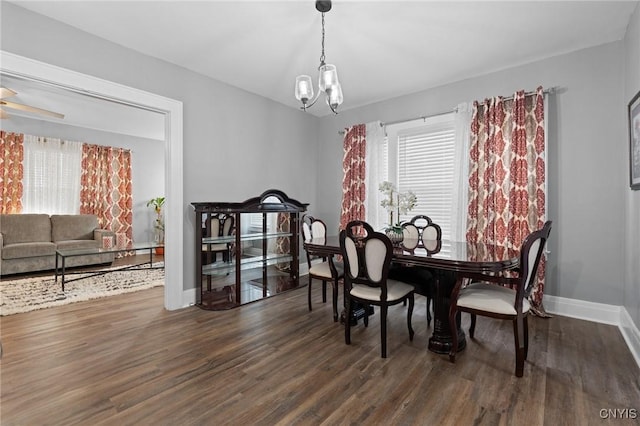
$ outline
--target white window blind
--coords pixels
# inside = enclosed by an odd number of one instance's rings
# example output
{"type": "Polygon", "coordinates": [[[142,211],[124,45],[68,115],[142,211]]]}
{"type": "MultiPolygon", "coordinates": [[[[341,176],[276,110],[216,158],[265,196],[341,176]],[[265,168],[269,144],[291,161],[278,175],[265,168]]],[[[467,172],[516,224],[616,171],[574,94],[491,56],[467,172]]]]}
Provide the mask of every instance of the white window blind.
{"type": "Polygon", "coordinates": [[[25,134],[24,143],[24,159],[23,196],[22,201],[24,213],[69,214],[78,214],[80,207],[80,184],[82,149],[82,143],[78,142],[61,141],[60,139],[38,137],[25,134]]]}
{"type": "Polygon", "coordinates": [[[419,125],[397,130],[397,184],[399,192],[413,191],[417,198],[417,203],[413,210],[399,218],[404,221],[409,220],[417,214],[425,214],[441,227],[443,234],[443,239],[451,239],[451,213],[455,181],[454,177],[455,147],[455,128],[453,114],[447,114],[429,119],[419,125]]]}

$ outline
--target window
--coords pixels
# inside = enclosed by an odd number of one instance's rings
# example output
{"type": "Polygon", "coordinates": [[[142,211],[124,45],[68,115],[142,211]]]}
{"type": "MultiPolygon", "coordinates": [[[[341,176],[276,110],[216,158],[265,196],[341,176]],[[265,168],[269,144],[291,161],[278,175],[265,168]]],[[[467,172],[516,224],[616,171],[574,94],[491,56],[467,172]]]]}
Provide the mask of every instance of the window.
{"type": "Polygon", "coordinates": [[[442,228],[443,239],[451,239],[452,215],[452,206],[455,196],[459,191],[454,186],[458,184],[456,178],[456,141],[454,113],[450,113],[400,124],[387,126],[387,164],[379,166],[379,173],[394,183],[400,192],[411,190],[416,194],[417,203],[413,210],[401,216],[400,220],[406,221],[418,214],[425,214],[442,228]]]}
{"type": "Polygon", "coordinates": [[[23,209],[23,213],[70,214],[78,214],[80,209],[80,183],[82,152],[82,143],[65,141],[49,138],[41,138],[25,134],[24,145],[23,209]]]}

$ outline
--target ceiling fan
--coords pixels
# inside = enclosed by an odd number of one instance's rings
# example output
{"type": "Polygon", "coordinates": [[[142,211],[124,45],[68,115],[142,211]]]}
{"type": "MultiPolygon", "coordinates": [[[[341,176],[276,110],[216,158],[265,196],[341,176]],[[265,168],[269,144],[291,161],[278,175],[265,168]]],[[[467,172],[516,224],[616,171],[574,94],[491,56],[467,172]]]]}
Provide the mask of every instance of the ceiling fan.
{"type": "Polygon", "coordinates": [[[50,116],[56,118],[63,119],[64,115],[62,114],[39,108],[27,105],[6,101],[5,99],[16,95],[18,93],[10,89],[4,87],[0,87],[0,119],[4,119],[9,117],[9,114],[5,111],[5,107],[6,108],[24,111],[50,116]]]}

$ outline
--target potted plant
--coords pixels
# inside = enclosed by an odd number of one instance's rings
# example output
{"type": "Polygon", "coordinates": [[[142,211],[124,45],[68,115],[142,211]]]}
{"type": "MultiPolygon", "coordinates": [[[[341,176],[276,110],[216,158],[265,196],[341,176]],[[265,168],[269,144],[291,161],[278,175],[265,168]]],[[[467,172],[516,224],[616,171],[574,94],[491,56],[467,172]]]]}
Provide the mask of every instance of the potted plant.
{"type": "MultiPolygon", "coordinates": [[[[154,223],[154,240],[160,244],[164,244],[164,234],[165,226],[163,214],[162,210],[165,203],[165,197],[157,197],[152,199],[147,202],[147,207],[151,207],[154,209],[156,216],[154,223]]],[[[156,254],[164,254],[164,248],[162,247],[155,248],[156,254]]]]}
{"type": "Polygon", "coordinates": [[[405,214],[413,209],[417,202],[417,196],[410,190],[405,193],[398,192],[394,184],[388,181],[383,181],[379,186],[379,191],[383,193],[386,198],[381,201],[380,205],[389,212],[389,226],[384,230],[393,242],[402,241],[402,221],[400,221],[401,214],[405,214]],[[397,215],[396,221],[394,221],[394,211],[397,215]]]}

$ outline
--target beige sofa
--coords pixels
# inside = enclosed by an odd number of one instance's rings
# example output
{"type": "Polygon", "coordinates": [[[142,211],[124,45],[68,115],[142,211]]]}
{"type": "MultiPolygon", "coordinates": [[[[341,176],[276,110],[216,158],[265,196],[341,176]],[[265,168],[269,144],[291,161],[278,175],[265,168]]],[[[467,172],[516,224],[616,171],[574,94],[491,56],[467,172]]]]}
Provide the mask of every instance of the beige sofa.
{"type": "MultiPolygon", "coordinates": [[[[102,246],[103,236],[109,236],[114,238],[114,233],[108,230],[98,229],[98,222],[95,215],[60,215],[34,214],[0,214],[0,275],[5,275],[46,270],[53,270],[55,266],[55,251],[59,248],[71,249],[78,248],[98,248],[102,246]]],[[[66,259],[66,267],[111,263],[114,259],[114,253],[85,255],[66,259]]]]}

